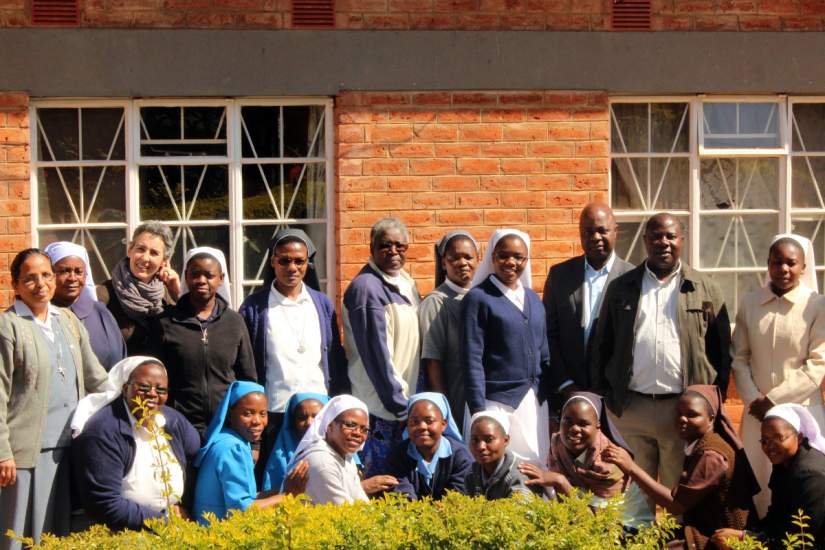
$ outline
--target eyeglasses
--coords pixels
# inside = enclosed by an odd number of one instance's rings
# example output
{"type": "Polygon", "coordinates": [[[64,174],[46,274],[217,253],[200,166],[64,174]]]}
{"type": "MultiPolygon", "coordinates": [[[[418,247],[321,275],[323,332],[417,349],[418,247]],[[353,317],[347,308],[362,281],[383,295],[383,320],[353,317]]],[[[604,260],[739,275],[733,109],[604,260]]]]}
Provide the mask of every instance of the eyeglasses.
{"type": "Polygon", "coordinates": [[[350,421],[340,420],[342,421],[336,421],[342,428],[344,430],[348,432],[357,432],[365,436],[368,436],[371,430],[366,426],[350,421]]]}
{"type": "Polygon", "coordinates": [[[378,244],[379,251],[384,252],[390,252],[394,247],[397,252],[402,253],[406,252],[409,248],[409,244],[400,242],[384,241],[378,244]]]}
{"type": "Polygon", "coordinates": [[[770,446],[774,445],[778,446],[791,437],[796,434],[792,433],[785,434],[787,435],[771,438],[770,439],[760,438],[759,441],[760,445],[765,446],[770,446]]]}
{"type": "Polygon", "coordinates": [[[308,263],[308,260],[304,259],[282,258],[278,258],[277,261],[278,264],[283,267],[287,267],[293,263],[296,267],[302,267],[308,263]]]}
{"type": "Polygon", "coordinates": [[[168,394],[168,388],[163,386],[158,385],[154,385],[142,383],[137,383],[133,382],[132,385],[136,389],[138,393],[147,394],[154,390],[157,395],[160,396],[168,394]]]}
{"type": "Polygon", "coordinates": [[[505,262],[511,259],[515,261],[517,264],[521,264],[525,262],[528,258],[525,256],[518,254],[510,254],[506,252],[496,252],[495,257],[500,261],[505,262]]]}

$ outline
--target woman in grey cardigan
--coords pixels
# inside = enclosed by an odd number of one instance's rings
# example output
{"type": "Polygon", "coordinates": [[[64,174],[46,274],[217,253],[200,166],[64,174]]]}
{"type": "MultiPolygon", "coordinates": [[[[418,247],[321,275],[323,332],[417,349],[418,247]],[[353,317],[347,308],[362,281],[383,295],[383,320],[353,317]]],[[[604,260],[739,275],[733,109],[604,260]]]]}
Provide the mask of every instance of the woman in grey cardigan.
{"type": "MultiPolygon", "coordinates": [[[[15,304],[0,316],[0,534],[10,529],[19,535],[33,537],[38,544],[43,533],[66,534],[70,520],[69,467],[66,460],[70,441],[70,421],[76,405],[85,394],[103,390],[107,375],[91,348],[87,331],[70,310],[50,305],[55,289],[55,280],[49,259],[40,249],[27,249],[17,254],[11,265],[12,285],[15,292],[15,304]]],[[[21,548],[20,544],[2,535],[0,549],[21,548]]]]}

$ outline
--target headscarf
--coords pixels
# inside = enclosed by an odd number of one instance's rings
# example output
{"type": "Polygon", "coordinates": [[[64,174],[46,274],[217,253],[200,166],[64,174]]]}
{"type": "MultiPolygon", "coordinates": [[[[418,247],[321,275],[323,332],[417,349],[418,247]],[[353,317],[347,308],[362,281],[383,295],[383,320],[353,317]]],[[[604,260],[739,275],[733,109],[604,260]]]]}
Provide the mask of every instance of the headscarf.
{"type": "Polygon", "coordinates": [[[612,443],[624,449],[633,457],[632,451],[610,419],[602,397],[589,392],[576,392],[567,400],[562,408],[562,416],[567,407],[573,402],[582,401],[588,404],[593,410],[598,420],[600,427],[592,446],[586,449],[583,460],[579,460],[579,456],[574,456],[564,445],[561,432],[552,435],[548,462],[549,470],[561,473],[567,477],[572,485],[590,491],[598,497],[609,498],[624,491],[630,481],[629,476],[622,475],[616,467],[602,460],[602,453],[612,443]]]}
{"type": "Polygon", "coordinates": [[[87,250],[83,246],[67,241],[59,241],[52,243],[45,247],[44,252],[50,259],[53,267],[58,262],[66,257],[73,256],[77,257],[84,262],[86,275],[84,288],[80,291],[93,301],[97,301],[97,297],[87,250]]]}
{"type": "Polygon", "coordinates": [[[764,419],[773,418],[779,418],[784,420],[790,424],[796,431],[804,436],[812,447],[825,454],[825,438],[821,433],[820,428],[816,420],[804,406],[794,403],[785,403],[772,407],[766,414],[764,419]]]}
{"type": "Polygon", "coordinates": [[[230,305],[232,304],[231,299],[231,287],[229,274],[225,257],[223,252],[215,248],[207,247],[197,247],[189,250],[186,254],[183,266],[184,272],[181,282],[181,295],[188,293],[189,289],[186,280],[185,272],[191,259],[197,255],[207,255],[218,261],[223,277],[223,282],[216,292],[230,305]]]}
{"type": "Polygon", "coordinates": [[[276,278],[274,269],[271,264],[271,260],[275,253],[277,247],[280,243],[288,238],[302,242],[306,246],[308,259],[307,270],[304,276],[303,281],[307,286],[317,291],[321,290],[320,283],[314,259],[318,250],[308,235],[302,230],[294,228],[281,228],[274,236],[270,243],[268,250],[268,259],[263,273],[264,287],[268,289],[272,285],[276,278]]]}
{"type": "Polygon", "coordinates": [[[472,427],[476,421],[482,418],[488,418],[493,420],[500,425],[506,435],[509,435],[510,431],[510,422],[509,415],[503,411],[493,410],[483,410],[485,411],[480,411],[472,415],[469,424],[470,429],[468,431],[466,435],[466,440],[470,440],[472,429],[472,427]]]}
{"type": "Polygon", "coordinates": [[[195,460],[194,465],[199,467],[211,448],[217,441],[224,426],[229,409],[243,397],[251,393],[261,393],[265,395],[265,388],[259,384],[253,382],[237,380],[231,383],[225,395],[221,401],[204,435],[204,439],[205,443],[198,453],[195,460]]]}
{"type": "Polygon", "coordinates": [[[528,257],[521,275],[519,279],[525,288],[531,288],[532,281],[531,274],[531,261],[529,255],[531,243],[529,235],[516,229],[505,228],[496,230],[491,236],[481,261],[474,275],[472,283],[473,287],[477,286],[485,281],[489,276],[495,272],[492,258],[495,248],[501,239],[508,236],[517,236],[524,242],[528,251],[528,257]]]}
{"type": "Polygon", "coordinates": [[[684,392],[691,392],[701,395],[708,403],[714,416],[714,432],[729,444],[734,452],[734,467],[733,476],[730,482],[731,493],[742,502],[742,508],[750,505],[752,496],[762,491],[747,457],[742,443],[730,419],[725,412],[723,404],[724,397],[718,385],[689,385],[684,392]]]}
{"type": "Polygon", "coordinates": [[[327,395],[309,392],[293,394],[287,402],[282,424],[267,462],[263,478],[262,490],[267,491],[273,488],[279,489],[286,475],[288,464],[295,452],[298,442],[293,431],[293,426],[295,410],[302,402],[309,400],[319,401],[322,405],[327,403],[330,399],[327,395]]]}
{"type": "Polygon", "coordinates": [[[818,293],[819,289],[817,281],[816,266],[815,262],[814,247],[812,241],[805,237],[791,233],[776,234],[771,241],[771,246],[780,239],[786,238],[791,239],[798,243],[804,254],[805,268],[802,272],[800,278],[800,283],[813,291],[818,293]]]}
{"type": "Polygon", "coordinates": [[[75,410],[71,423],[72,437],[74,438],[80,435],[89,419],[97,412],[121,396],[123,386],[129,379],[134,370],[139,366],[145,363],[151,363],[159,365],[166,370],[162,362],[155,358],[147,356],[132,356],[124,359],[115,364],[108,373],[108,379],[103,391],[87,395],[80,400],[75,410]]]}
{"type": "MultiPolygon", "coordinates": [[[[407,417],[408,419],[414,404],[420,401],[427,401],[433,403],[440,411],[447,424],[440,440],[439,446],[430,462],[426,462],[413,444],[408,445],[407,455],[416,461],[416,469],[425,479],[427,484],[431,485],[440,458],[446,458],[452,455],[452,445],[443,435],[447,435],[459,440],[463,439],[453,418],[447,398],[443,394],[435,392],[421,392],[410,397],[407,407],[407,417]]],[[[408,440],[409,436],[406,428],[403,433],[403,438],[408,440]]]]}
{"type": "Polygon", "coordinates": [[[478,242],[475,239],[469,232],[462,230],[457,230],[448,233],[435,244],[435,288],[444,283],[447,277],[446,270],[443,268],[442,261],[446,252],[447,248],[453,239],[460,238],[471,240],[478,254],[480,250],[478,242]]]}
{"type": "MultiPolygon", "coordinates": [[[[359,399],[351,395],[343,394],[332,398],[326,403],[313,422],[299,443],[287,467],[287,472],[291,471],[295,464],[296,460],[302,452],[320,441],[325,440],[327,429],[332,422],[341,414],[349,410],[356,409],[361,410],[368,415],[369,411],[367,405],[359,399]]],[[[363,449],[363,445],[358,450],[363,449]]]]}
{"type": "Polygon", "coordinates": [[[131,273],[129,257],[125,257],[117,263],[111,274],[111,281],[117,299],[126,315],[131,319],[140,323],[148,317],[159,314],[163,311],[163,300],[166,293],[166,289],[164,284],[156,274],[147,284],[140,280],[131,273]]]}

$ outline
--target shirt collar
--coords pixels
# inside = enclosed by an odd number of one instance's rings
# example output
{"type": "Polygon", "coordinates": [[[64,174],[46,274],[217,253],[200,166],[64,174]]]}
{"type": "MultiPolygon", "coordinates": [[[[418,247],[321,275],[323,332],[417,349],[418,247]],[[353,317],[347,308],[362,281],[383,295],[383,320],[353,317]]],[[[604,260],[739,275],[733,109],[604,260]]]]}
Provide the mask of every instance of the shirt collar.
{"type": "Polygon", "coordinates": [[[693,452],[696,446],[700,440],[702,438],[700,438],[689,444],[684,447],[684,452],[686,456],[690,456],[693,452]]]}
{"type": "Polygon", "coordinates": [[[469,292],[470,288],[464,288],[456,284],[447,278],[446,278],[444,282],[449,288],[459,295],[463,295],[469,292]]]}
{"type": "Polygon", "coordinates": [[[301,304],[309,300],[311,301],[311,297],[307,289],[307,285],[302,282],[301,290],[298,296],[294,300],[284,295],[278,291],[273,281],[270,294],[276,305],[291,304],[301,304]]]}
{"type": "MultiPolygon", "coordinates": [[[[16,314],[22,317],[28,317],[34,319],[36,319],[34,314],[30,308],[20,299],[15,299],[13,307],[16,314]]],[[[48,323],[51,315],[59,316],[60,312],[57,307],[50,303],[48,306],[48,311],[47,318],[45,322],[48,323]]]]}
{"type": "Polygon", "coordinates": [[[769,281],[761,288],[760,305],[763,305],[773,300],[786,300],[792,303],[797,303],[807,298],[809,294],[813,292],[800,282],[795,288],[781,296],[776,295],[771,288],[769,281]]]}
{"type": "Polygon", "coordinates": [[[490,278],[495,286],[506,296],[518,296],[524,292],[524,288],[522,283],[520,279],[517,280],[517,287],[514,289],[509,287],[502,282],[493,274],[490,278]]]}
{"type": "Polygon", "coordinates": [[[607,260],[601,269],[596,269],[591,266],[588,261],[586,256],[584,256],[585,270],[585,274],[592,273],[592,274],[609,273],[612,269],[616,257],[615,252],[611,252],[611,253],[607,260]]]}
{"type": "Polygon", "coordinates": [[[681,275],[682,269],[682,265],[680,261],[675,270],[664,279],[665,280],[660,280],[650,269],[646,261],[645,264],[645,275],[653,282],[658,286],[664,286],[668,284],[672,281],[677,277],[681,275]]]}

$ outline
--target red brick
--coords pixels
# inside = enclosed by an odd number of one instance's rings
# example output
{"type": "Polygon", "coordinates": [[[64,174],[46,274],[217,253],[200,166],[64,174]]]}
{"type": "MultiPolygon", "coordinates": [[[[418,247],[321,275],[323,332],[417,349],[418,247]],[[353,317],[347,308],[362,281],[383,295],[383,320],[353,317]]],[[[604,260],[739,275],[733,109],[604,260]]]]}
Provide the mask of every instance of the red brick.
{"type": "Polygon", "coordinates": [[[339,248],[338,257],[339,261],[343,263],[358,262],[364,262],[369,256],[369,245],[350,245],[348,246],[339,248]]]}
{"type": "Polygon", "coordinates": [[[27,108],[29,100],[28,95],[24,92],[2,92],[0,95],[0,109],[17,108],[27,108]]]}
{"type": "Polygon", "coordinates": [[[411,204],[411,195],[408,193],[402,193],[395,192],[391,193],[364,193],[365,210],[386,210],[399,208],[404,209],[410,208],[411,204]]]}
{"type": "Polygon", "coordinates": [[[29,128],[29,119],[27,111],[10,111],[5,114],[6,121],[5,124],[6,127],[10,127],[29,128]]]}
{"type": "Polygon", "coordinates": [[[739,21],[739,29],[745,31],[777,31],[781,29],[781,23],[780,19],[774,16],[740,16],[739,21]]]}
{"type": "Polygon", "coordinates": [[[722,13],[755,13],[757,10],[757,2],[753,0],[722,0],[720,3],[719,8],[722,13]]]}
{"type": "Polygon", "coordinates": [[[400,122],[423,123],[432,122],[436,120],[436,112],[431,111],[392,110],[388,114],[388,122],[400,122]]]}
{"type": "Polygon", "coordinates": [[[525,210],[499,209],[495,209],[493,210],[484,210],[484,223],[492,225],[519,224],[525,223],[527,215],[525,210]]]}
{"type": "Polygon", "coordinates": [[[527,189],[536,191],[545,190],[567,190],[571,189],[571,177],[566,175],[535,175],[527,177],[527,189]]]}
{"type": "Polygon", "coordinates": [[[499,175],[496,176],[482,176],[480,179],[481,189],[489,191],[504,191],[521,190],[525,189],[525,176],[499,175]]]}
{"type": "Polygon", "coordinates": [[[583,31],[590,30],[590,18],[586,15],[549,15],[547,19],[546,26],[547,30],[572,31],[583,31]]]}
{"type": "Polygon", "coordinates": [[[465,176],[443,176],[434,178],[433,183],[433,191],[469,191],[479,189],[479,178],[476,176],[465,176]]]}
{"type": "Polygon", "coordinates": [[[570,111],[571,119],[575,121],[585,121],[602,120],[607,121],[609,118],[607,108],[597,107],[595,108],[581,108],[570,111]]]}
{"type": "Polygon", "coordinates": [[[409,226],[421,226],[432,225],[434,221],[434,215],[431,211],[412,211],[394,212],[393,215],[397,217],[409,226]]]}
{"type": "Polygon", "coordinates": [[[547,200],[548,206],[563,207],[584,207],[588,202],[588,196],[586,193],[573,191],[570,192],[558,191],[547,192],[547,200]]]}
{"type": "Polygon", "coordinates": [[[443,227],[423,227],[414,229],[412,233],[412,241],[417,242],[433,243],[441,239],[445,232],[443,227]]]}
{"type": "Polygon", "coordinates": [[[521,143],[485,143],[481,145],[481,156],[504,157],[523,157],[525,153],[525,145],[521,143]]]}
{"type": "Polygon", "coordinates": [[[528,191],[522,192],[503,193],[501,197],[501,204],[503,207],[518,208],[541,208],[545,207],[546,201],[545,194],[535,192],[528,191]]]}
{"type": "Polygon", "coordinates": [[[694,20],[695,30],[700,31],[733,31],[738,30],[738,16],[710,15],[708,16],[697,16],[694,20]]]}
{"type": "Polygon", "coordinates": [[[412,198],[412,207],[415,209],[423,209],[427,208],[434,209],[451,209],[455,207],[455,196],[451,193],[415,193],[412,198]]]}
{"type": "Polygon", "coordinates": [[[482,158],[470,159],[458,159],[458,174],[498,174],[500,162],[498,159],[482,158]]]}
{"type": "Polygon", "coordinates": [[[28,179],[29,175],[29,169],[27,164],[19,163],[10,163],[6,162],[4,163],[0,163],[0,180],[19,180],[28,179]]]}
{"type": "Polygon", "coordinates": [[[541,173],[543,169],[543,163],[541,159],[503,159],[501,162],[501,171],[506,174],[520,174],[541,173]]]}
{"type": "Polygon", "coordinates": [[[351,191],[355,192],[360,191],[372,191],[385,190],[387,185],[386,182],[386,178],[380,177],[369,177],[365,176],[361,177],[347,176],[348,177],[340,176],[340,181],[341,187],[343,191],[351,191]]]}
{"type": "Polygon", "coordinates": [[[386,12],[388,5],[387,0],[336,0],[336,10],[343,12],[386,12]]]}
{"type": "Polygon", "coordinates": [[[821,0],[801,0],[799,3],[799,14],[804,15],[825,16],[825,7],[821,0]]]}
{"type": "Polygon", "coordinates": [[[471,224],[482,223],[482,211],[460,210],[454,210],[452,211],[439,211],[437,214],[437,220],[440,225],[457,226],[465,226],[471,224]]]}
{"type": "Polygon", "coordinates": [[[364,161],[363,168],[364,175],[399,175],[408,173],[408,161],[404,159],[369,159],[364,161]]]}
{"type": "Polygon", "coordinates": [[[504,139],[509,140],[546,140],[548,135],[547,130],[547,125],[542,123],[523,123],[519,124],[508,124],[504,126],[504,139]]]}
{"type": "Polygon", "coordinates": [[[494,141],[502,139],[502,126],[499,124],[474,124],[472,125],[464,125],[460,126],[459,139],[467,141],[494,141]]]}
{"type": "Polygon", "coordinates": [[[759,14],[786,15],[795,15],[799,14],[799,9],[797,0],[759,0],[759,14]]]}
{"type": "Polygon", "coordinates": [[[366,134],[366,141],[376,143],[395,143],[404,142],[412,140],[413,134],[413,130],[411,126],[405,125],[375,125],[377,126],[367,127],[366,134]]]}
{"type": "Polygon", "coordinates": [[[338,141],[346,143],[359,143],[364,141],[364,125],[354,125],[344,124],[342,125],[338,125],[338,141]]]}
{"type": "Polygon", "coordinates": [[[454,92],[452,97],[453,101],[453,104],[466,104],[481,105],[496,104],[498,100],[497,96],[489,93],[461,92],[454,92]]]}
{"type": "Polygon", "coordinates": [[[482,120],[485,122],[519,122],[523,121],[525,117],[523,109],[495,109],[493,110],[487,110],[482,112],[482,120]]]}
{"type": "Polygon", "coordinates": [[[472,208],[495,207],[499,206],[500,202],[498,193],[484,192],[477,193],[456,193],[457,203],[457,208],[472,208]]]}
{"type": "Polygon", "coordinates": [[[431,141],[456,141],[458,134],[458,127],[454,125],[425,124],[427,125],[414,126],[414,134],[417,139],[431,141]]]}
{"type": "Polygon", "coordinates": [[[590,164],[588,160],[584,159],[553,159],[544,161],[544,170],[548,173],[586,173],[590,168],[590,164]]]}
{"type": "Polygon", "coordinates": [[[534,104],[541,104],[543,100],[543,94],[540,92],[530,92],[526,93],[502,93],[499,97],[500,104],[523,104],[527,105],[534,104]]]}
{"type": "Polygon", "coordinates": [[[431,177],[427,176],[399,176],[388,178],[388,187],[390,191],[429,191],[431,188],[431,177]]]}
{"type": "Polygon", "coordinates": [[[573,189],[580,190],[603,190],[607,189],[607,178],[606,174],[600,174],[598,175],[575,175],[574,180],[573,189]]]}
{"type": "Polygon", "coordinates": [[[590,134],[590,124],[586,122],[558,122],[548,124],[548,134],[550,139],[563,140],[578,140],[587,139],[590,134]]]}
{"type": "Polygon", "coordinates": [[[499,28],[500,20],[497,14],[482,13],[484,14],[472,13],[474,14],[465,14],[459,15],[455,25],[463,30],[482,30],[499,28]]]}
{"type": "Polygon", "coordinates": [[[692,29],[692,20],[690,16],[675,16],[666,15],[662,16],[651,16],[651,27],[654,30],[677,31],[688,31],[692,29]]]}
{"type": "Polygon", "coordinates": [[[239,24],[246,27],[268,29],[279,29],[284,27],[283,15],[276,13],[239,13],[239,24]]]}
{"type": "Polygon", "coordinates": [[[438,159],[416,160],[415,159],[410,161],[410,173],[414,174],[431,175],[436,175],[451,174],[455,173],[456,167],[455,160],[449,159],[438,159]]]}
{"type": "Polygon", "coordinates": [[[543,19],[532,14],[505,13],[501,15],[500,20],[501,28],[523,30],[540,30],[544,29],[544,24],[543,19]]]}
{"type": "Polygon", "coordinates": [[[30,184],[28,180],[22,181],[16,181],[8,182],[8,191],[7,196],[11,198],[24,199],[28,199],[30,196],[30,184]]]}
{"type": "Polygon", "coordinates": [[[369,231],[362,229],[341,229],[338,241],[342,244],[363,244],[368,242],[369,238],[369,231]]]}
{"type": "Polygon", "coordinates": [[[28,145],[28,130],[17,128],[0,128],[0,144],[13,144],[28,145]]]}
{"type": "Polygon", "coordinates": [[[565,258],[573,256],[573,244],[568,242],[548,241],[540,241],[532,244],[532,252],[535,257],[544,258],[561,257],[565,258]]]}
{"type": "Polygon", "coordinates": [[[339,159],[338,164],[338,175],[353,176],[362,175],[362,170],[363,160],[359,159],[339,159]]]}
{"type": "Polygon", "coordinates": [[[544,95],[544,105],[563,105],[567,106],[572,105],[586,105],[589,103],[587,94],[583,94],[568,92],[546,92],[544,95]]]}
{"type": "MultiPolygon", "coordinates": [[[[434,105],[450,104],[452,101],[452,97],[450,92],[426,92],[420,93],[413,94],[413,104],[434,105]]],[[[404,3],[415,1],[413,0],[403,0],[404,3]]],[[[416,11],[411,9],[406,11],[416,11]]]]}
{"type": "Polygon", "coordinates": [[[0,216],[17,216],[31,213],[30,212],[30,202],[27,200],[9,199],[0,200],[0,216]]]}
{"type": "Polygon", "coordinates": [[[364,195],[360,193],[341,193],[340,195],[341,207],[346,210],[363,210],[365,205],[364,199],[364,195]]]}
{"type": "Polygon", "coordinates": [[[605,141],[581,141],[576,143],[575,147],[577,156],[606,156],[609,154],[608,147],[608,143],[605,141]]]}
{"type": "Polygon", "coordinates": [[[715,2],[712,0],[680,0],[675,3],[676,11],[682,13],[714,13],[716,10],[715,2]]]}
{"type": "Polygon", "coordinates": [[[438,112],[438,121],[442,123],[457,123],[478,122],[482,119],[479,110],[449,110],[449,111],[438,112]]]}
{"type": "Polygon", "coordinates": [[[572,218],[571,211],[570,209],[530,209],[528,212],[528,223],[557,224],[570,223],[572,218]]]}
{"type": "Polygon", "coordinates": [[[393,157],[431,157],[435,155],[435,149],[432,143],[407,143],[405,144],[395,144],[390,146],[390,155],[393,157]]]}
{"type": "Polygon", "coordinates": [[[339,144],[339,153],[342,158],[372,158],[387,157],[388,153],[388,147],[385,145],[361,144],[339,144]]]}
{"type": "Polygon", "coordinates": [[[14,146],[12,147],[0,147],[0,153],[5,152],[7,162],[29,162],[29,148],[24,146],[14,146]]]}
{"type": "Polygon", "coordinates": [[[526,119],[534,121],[561,121],[570,119],[571,115],[571,111],[569,109],[555,108],[531,108],[526,111],[526,119]]]}
{"type": "Polygon", "coordinates": [[[478,0],[435,0],[435,6],[434,8],[436,12],[454,11],[458,12],[471,11],[478,9],[478,0]]]}
{"type": "Polygon", "coordinates": [[[480,146],[475,143],[439,143],[435,145],[435,156],[442,157],[455,157],[478,156],[480,153],[480,146]]]}
{"type": "Polygon", "coordinates": [[[823,30],[823,22],[821,17],[782,17],[782,26],[783,30],[814,31],[819,31],[823,30]]]}
{"type": "Polygon", "coordinates": [[[365,94],[364,101],[366,105],[405,105],[411,102],[411,94],[395,93],[371,93],[369,94],[365,94]]]}
{"type": "Polygon", "coordinates": [[[608,139],[610,135],[610,130],[609,123],[605,121],[599,121],[595,122],[590,122],[590,139],[608,139]]]}
{"type": "Polygon", "coordinates": [[[455,16],[447,14],[425,15],[420,15],[412,14],[410,18],[410,29],[421,29],[425,30],[442,29],[456,28],[455,16]]]}

